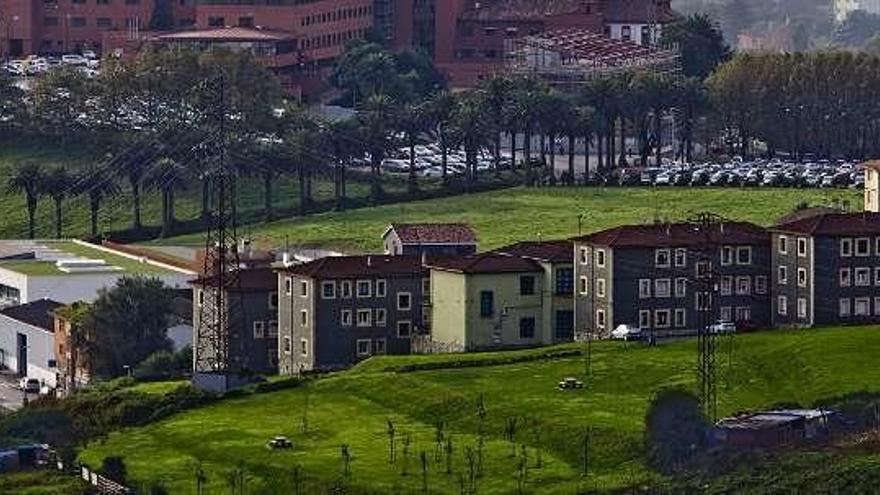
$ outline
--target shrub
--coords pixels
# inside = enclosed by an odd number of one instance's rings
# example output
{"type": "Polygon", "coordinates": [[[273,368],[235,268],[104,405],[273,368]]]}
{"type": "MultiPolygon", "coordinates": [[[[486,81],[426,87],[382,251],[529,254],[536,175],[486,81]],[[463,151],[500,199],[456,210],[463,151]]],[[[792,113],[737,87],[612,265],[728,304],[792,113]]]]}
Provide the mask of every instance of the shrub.
{"type": "Polygon", "coordinates": [[[191,368],[192,352],[191,347],[188,346],[177,352],[172,352],[165,350],[157,351],[149,356],[135,367],[134,371],[134,375],[137,379],[144,380],[161,380],[175,378],[183,376],[191,368]]]}
{"type": "Polygon", "coordinates": [[[442,369],[494,366],[542,360],[551,360],[579,356],[583,354],[581,349],[562,349],[560,350],[548,350],[543,352],[525,353],[498,353],[489,358],[476,355],[461,355],[445,360],[387,366],[382,371],[395,372],[403,372],[424,371],[442,369]]]}
{"type": "Polygon", "coordinates": [[[699,401],[692,393],[682,390],[672,389],[659,392],[650,403],[646,416],[645,443],[649,465],[664,473],[670,474],[688,466],[707,446],[709,423],[701,413],[699,401]]]}
{"type": "Polygon", "coordinates": [[[121,484],[125,484],[126,474],[126,469],[124,461],[120,456],[108,456],[103,459],[101,469],[101,473],[112,480],[121,484]]]}

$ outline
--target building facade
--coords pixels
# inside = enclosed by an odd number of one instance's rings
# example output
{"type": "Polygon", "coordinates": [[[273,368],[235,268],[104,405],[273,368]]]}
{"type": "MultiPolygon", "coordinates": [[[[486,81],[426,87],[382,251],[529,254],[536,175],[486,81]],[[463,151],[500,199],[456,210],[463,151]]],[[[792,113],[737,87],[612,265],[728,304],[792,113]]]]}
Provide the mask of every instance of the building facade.
{"type": "Polygon", "coordinates": [[[52,300],[40,300],[27,304],[0,310],[0,364],[18,375],[37,379],[52,388],[56,387],[57,371],[55,348],[54,323],[52,312],[63,305],[52,300]]]}
{"type": "Polygon", "coordinates": [[[740,328],[767,328],[771,324],[769,278],[771,263],[769,234],[761,227],[741,222],[723,222],[707,228],[695,228],[694,224],[686,223],[622,226],[575,239],[575,333],[606,337],[617,325],[626,325],[659,334],[688,334],[719,321],[736,323],[740,328]]]}
{"type": "Polygon", "coordinates": [[[803,327],[829,325],[875,323],[880,322],[880,213],[824,213],[775,226],[772,231],[774,273],[772,282],[773,324],[779,327],[803,327]]]}
{"type": "Polygon", "coordinates": [[[280,373],[288,375],[309,371],[344,368],[373,355],[410,354],[412,337],[425,332],[424,307],[429,290],[429,281],[420,256],[363,255],[355,256],[328,257],[278,270],[277,281],[280,300],[278,315],[280,326],[279,363],[280,373]]]}
{"type": "Polygon", "coordinates": [[[863,168],[865,172],[864,193],[864,211],[877,213],[880,212],[880,162],[874,161],[863,164],[863,168]]]}
{"type": "Polygon", "coordinates": [[[477,241],[475,233],[469,226],[462,224],[410,224],[396,223],[389,226],[384,232],[382,237],[385,254],[394,255],[421,256],[445,256],[449,255],[466,256],[474,254],[477,248],[477,241]]]}

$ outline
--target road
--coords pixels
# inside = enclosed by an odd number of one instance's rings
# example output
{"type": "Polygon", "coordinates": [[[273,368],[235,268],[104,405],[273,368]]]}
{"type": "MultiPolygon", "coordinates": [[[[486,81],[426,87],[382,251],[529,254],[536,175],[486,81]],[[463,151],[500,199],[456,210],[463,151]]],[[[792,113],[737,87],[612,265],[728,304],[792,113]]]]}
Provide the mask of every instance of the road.
{"type": "MultiPolygon", "coordinates": [[[[19,378],[14,375],[6,373],[2,373],[0,376],[0,407],[9,410],[16,410],[22,407],[23,394],[18,388],[18,384],[19,378]]],[[[37,396],[32,394],[30,398],[34,398],[37,396]]]]}

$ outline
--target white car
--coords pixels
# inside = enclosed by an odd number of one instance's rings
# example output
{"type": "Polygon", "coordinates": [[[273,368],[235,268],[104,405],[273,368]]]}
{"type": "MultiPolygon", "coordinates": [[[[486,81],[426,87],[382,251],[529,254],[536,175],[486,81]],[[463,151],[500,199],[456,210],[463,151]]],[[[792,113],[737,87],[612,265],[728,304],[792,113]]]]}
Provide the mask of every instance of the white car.
{"type": "Polygon", "coordinates": [[[79,66],[83,66],[87,64],[87,59],[80,55],[74,54],[68,54],[66,55],[62,55],[61,60],[62,64],[79,66]]]}
{"type": "Polygon", "coordinates": [[[26,393],[39,393],[41,388],[40,380],[33,378],[24,377],[20,380],[19,385],[20,390],[26,393]]]}
{"type": "Polygon", "coordinates": [[[718,334],[727,333],[736,333],[736,325],[731,322],[719,321],[709,327],[710,333],[718,334]]]}
{"type": "Polygon", "coordinates": [[[96,59],[98,58],[96,53],[92,50],[86,50],[82,51],[82,56],[87,59],[96,59]]]}
{"type": "Polygon", "coordinates": [[[641,336],[642,332],[640,328],[634,327],[630,325],[625,324],[621,324],[614,329],[611,333],[611,338],[615,340],[621,340],[625,341],[634,340],[638,340],[641,336]]]}

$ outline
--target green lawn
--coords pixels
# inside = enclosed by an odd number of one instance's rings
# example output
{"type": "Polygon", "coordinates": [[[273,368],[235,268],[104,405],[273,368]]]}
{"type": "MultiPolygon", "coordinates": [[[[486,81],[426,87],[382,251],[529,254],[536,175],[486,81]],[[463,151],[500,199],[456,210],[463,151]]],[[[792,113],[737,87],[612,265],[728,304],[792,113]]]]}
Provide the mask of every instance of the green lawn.
{"type": "MultiPolygon", "coordinates": [[[[250,227],[251,234],[258,243],[268,247],[278,247],[288,241],[292,244],[324,246],[356,251],[381,249],[380,235],[390,222],[467,222],[476,229],[481,249],[490,249],[522,240],[562,238],[578,234],[578,215],[583,214],[582,232],[586,233],[626,223],[642,223],[657,220],[680,220],[701,211],[710,211],[734,219],[769,225],[778,217],[789,212],[801,202],[830,205],[834,199],[850,201],[854,205],[861,205],[861,193],[849,190],[809,189],[675,188],[516,188],[482,193],[314,215],[306,218],[296,218],[250,227]]],[[[168,244],[201,244],[201,235],[189,235],[162,241],[168,244]]]]}
{"type": "Polygon", "coordinates": [[[0,476],[0,494],[31,495],[78,495],[87,493],[87,485],[78,477],[49,470],[40,470],[15,473],[5,473],[0,476]]]}
{"type": "MultiPolygon", "coordinates": [[[[97,249],[70,241],[45,241],[43,244],[74,256],[91,259],[103,259],[108,265],[122,268],[124,273],[150,275],[169,273],[168,269],[135,260],[130,258],[113,254],[97,249]]],[[[58,269],[53,261],[0,261],[0,267],[24,274],[35,276],[62,276],[70,274],[58,269]]]]}
{"type": "MultiPolygon", "coordinates": [[[[484,476],[479,480],[479,493],[517,493],[517,466],[503,432],[509,418],[518,417],[517,452],[525,445],[531,467],[525,485],[526,493],[569,494],[589,490],[608,491],[662,480],[643,465],[643,419],[650,396],[664,387],[695,386],[696,343],[689,339],[651,348],[608,342],[594,343],[591,376],[586,378],[584,357],[570,357],[491,366],[402,373],[388,370],[412,362],[455,360],[458,356],[422,356],[374,358],[353,369],[315,381],[302,388],[236,398],[184,413],[155,424],[112,434],[106,440],[92,444],[80,458],[96,467],[106,455],[123,455],[131,478],[140,483],[160,482],[173,493],[195,493],[195,470],[200,466],[207,473],[209,493],[225,493],[230,473],[238,467],[247,473],[248,493],[290,493],[296,465],[307,482],[303,493],[326,493],[334,483],[344,483],[349,493],[421,493],[420,452],[426,451],[429,493],[459,494],[459,475],[466,472],[465,452],[477,445],[479,423],[476,404],[481,393],[485,404],[484,476]],[[453,438],[453,474],[445,475],[443,463],[435,460],[435,425],[442,421],[453,438]],[[590,475],[581,477],[582,431],[592,428],[590,475]],[[586,390],[569,392],[555,391],[554,384],[565,376],[576,376],[588,381],[586,390]],[[289,451],[268,451],[263,444],[278,433],[288,436],[296,445],[289,451]],[[388,462],[387,420],[396,423],[398,458],[394,465],[388,462]],[[347,444],[352,455],[351,474],[343,479],[340,445],[347,444]],[[410,436],[409,476],[402,476],[404,437],[410,436]],[[308,429],[304,434],[300,427],[306,409],[308,429]],[[540,451],[543,467],[534,467],[540,451]]],[[[724,414],[786,402],[808,405],[817,400],[860,390],[880,391],[880,372],[872,349],[880,348],[880,327],[771,332],[736,336],[734,340],[721,340],[719,356],[719,413],[724,414]]]]}

